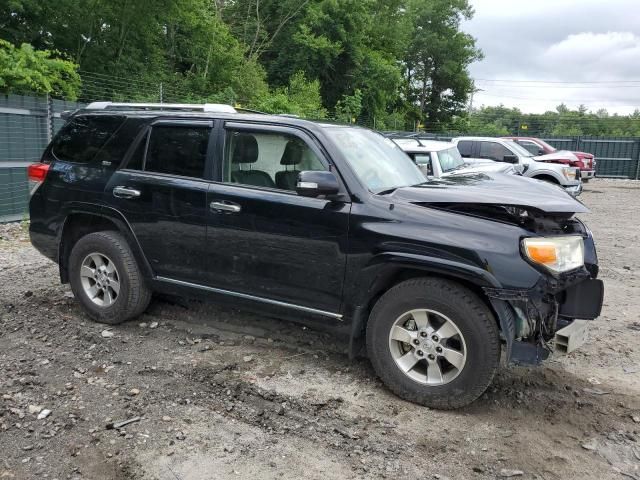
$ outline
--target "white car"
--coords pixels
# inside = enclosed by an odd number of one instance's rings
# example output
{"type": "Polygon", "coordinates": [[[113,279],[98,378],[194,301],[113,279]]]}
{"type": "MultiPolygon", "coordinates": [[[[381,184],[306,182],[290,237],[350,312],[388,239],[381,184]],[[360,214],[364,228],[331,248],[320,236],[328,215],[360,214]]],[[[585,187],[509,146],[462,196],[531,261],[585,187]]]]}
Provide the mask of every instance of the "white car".
{"type": "Polygon", "coordinates": [[[402,138],[392,139],[404,152],[408,154],[423,172],[430,177],[440,178],[452,175],[484,172],[489,173],[519,174],[518,167],[511,164],[492,161],[485,161],[474,159],[470,162],[463,159],[455,145],[451,143],[431,140],[402,138]]]}
{"type": "Polygon", "coordinates": [[[581,173],[579,168],[559,164],[544,162],[544,158],[535,157],[533,154],[512,140],[489,137],[458,137],[452,139],[452,143],[456,145],[463,158],[469,163],[491,161],[521,166],[523,176],[556,184],[562,187],[573,196],[578,196],[582,191],[581,173]]]}

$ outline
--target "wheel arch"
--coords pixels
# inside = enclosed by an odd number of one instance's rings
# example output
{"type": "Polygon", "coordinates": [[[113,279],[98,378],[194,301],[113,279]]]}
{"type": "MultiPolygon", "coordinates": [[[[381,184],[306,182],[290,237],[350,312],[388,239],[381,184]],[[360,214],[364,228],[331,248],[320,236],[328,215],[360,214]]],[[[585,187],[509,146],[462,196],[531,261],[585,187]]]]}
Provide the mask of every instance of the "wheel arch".
{"type": "Polygon", "coordinates": [[[393,262],[383,265],[369,284],[366,294],[362,296],[353,310],[349,346],[349,357],[354,358],[359,352],[363,344],[362,340],[371,311],[376,302],[383,294],[396,285],[404,281],[416,278],[431,277],[455,282],[465,287],[474,293],[483,301],[494,316],[500,329],[500,317],[494,306],[484,291],[482,287],[499,288],[499,282],[488,272],[472,266],[453,262],[448,262],[437,259],[424,259],[424,261],[406,264],[401,262],[393,262]]]}
{"type": "Polygon", "coordinates": [[[538,180],[545,181],[556,184],[561,185],[561,182],[552,173],[547,172],[543,173],[536,174],[531,177],[530,178],[538,180]]]}
{"type": "Polygon", "coordinates": [[[143,274],[147,278],[151,278],[154,274],[130,226],[118,211],[104,207],[97,211],[77,209],[69,211],[61,228],[58,253],[58,261],[61,283],[69,283],[68,261],[72,248],[79,239],[90,233],[112,230],[122,234],[126,239],[143,274]]]}

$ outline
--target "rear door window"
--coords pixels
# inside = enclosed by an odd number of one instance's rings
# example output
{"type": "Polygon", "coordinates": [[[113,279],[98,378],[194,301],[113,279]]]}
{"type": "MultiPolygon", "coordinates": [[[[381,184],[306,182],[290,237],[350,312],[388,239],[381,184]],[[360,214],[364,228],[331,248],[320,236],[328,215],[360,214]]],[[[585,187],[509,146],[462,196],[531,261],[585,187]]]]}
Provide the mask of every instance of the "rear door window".
{"type": "Polygon", "coordinates": [[[457,143],[457,146],[460,153],[462,157],[468,158],[472,156],[472,150],[473,142],[468,140],[462,140],[457,143]]]}
{"type": "Polygon", "coordinates": [[[111,137],[118,130],[125,120],[123,116],[85,116],[74,117],[68,124],[64,126],[52,142],[52,153],[59,160],[76,163],[88,163],[92,161],[111,137]]]}
{"type": "Polygon", "coordinates": [[[127,168],[172,175],[197,178],[204,178],[207,153],[211,128],[206,126],[182,125],[154,125],[149,132],[140,140],[127,164],[127,168]]]}

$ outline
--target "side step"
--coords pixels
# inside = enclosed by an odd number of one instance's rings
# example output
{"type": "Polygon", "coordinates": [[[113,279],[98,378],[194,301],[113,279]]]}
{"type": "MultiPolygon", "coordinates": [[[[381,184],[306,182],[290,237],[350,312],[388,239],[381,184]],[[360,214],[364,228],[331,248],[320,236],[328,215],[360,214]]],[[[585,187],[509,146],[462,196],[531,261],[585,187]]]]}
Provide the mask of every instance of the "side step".
{"type": "Polygon", "coordinates": [[[555,352],[562,354],[568,354],[580,347],[586,342],[589,321],[583,320],[574,320],[571,324],[557,331],[555,335],[555,340],[554,344],[555,348],[555,352]]]}

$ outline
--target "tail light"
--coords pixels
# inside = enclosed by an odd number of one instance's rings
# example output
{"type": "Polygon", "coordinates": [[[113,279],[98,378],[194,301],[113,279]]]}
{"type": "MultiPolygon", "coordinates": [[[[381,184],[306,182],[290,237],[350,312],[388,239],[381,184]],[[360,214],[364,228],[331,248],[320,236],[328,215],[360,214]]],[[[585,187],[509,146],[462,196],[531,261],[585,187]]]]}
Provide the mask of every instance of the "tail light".
{"type": "Polygon", "coordinates": [[[39,163],[28,165],[27,174],[29,182],[29,189],[31,196],[35,191],[44,181],[46,177],[49,170],[49,164],[39,163]]]}

